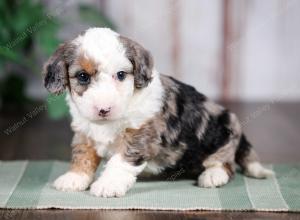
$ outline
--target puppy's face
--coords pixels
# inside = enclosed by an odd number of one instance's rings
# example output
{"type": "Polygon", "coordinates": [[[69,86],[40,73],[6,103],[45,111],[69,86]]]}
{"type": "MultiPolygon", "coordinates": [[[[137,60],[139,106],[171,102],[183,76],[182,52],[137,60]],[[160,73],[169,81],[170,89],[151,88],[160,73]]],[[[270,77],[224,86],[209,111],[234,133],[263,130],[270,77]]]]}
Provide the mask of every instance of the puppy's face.
{"type": "Polygon", "coordinates": [[[153,64],[151,56],[145,49],[135,42],[119,35],[109,29],[103,28],[92,28],[87,31],[73,40],[60,46],[48,61],[45,66],[44,71],[45,81],[44,79],[45,87],[52,93],[59,94],[67,87],[72,99],[81,115],[91,121],[112,120],[116,120],[126,116],[126,109],[135,93],[140,90],[146,87],[151,80],[153,64]]]}

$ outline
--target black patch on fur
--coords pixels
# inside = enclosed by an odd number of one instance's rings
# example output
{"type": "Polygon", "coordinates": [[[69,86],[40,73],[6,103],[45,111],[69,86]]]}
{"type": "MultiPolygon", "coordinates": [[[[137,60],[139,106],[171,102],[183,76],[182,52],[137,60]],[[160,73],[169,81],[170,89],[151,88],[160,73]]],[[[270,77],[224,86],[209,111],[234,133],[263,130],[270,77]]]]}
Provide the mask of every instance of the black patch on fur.
{"type": "Polygon", "coordinates": [[[166,146],[168,144],[166,138],[164,134],[163,133],[160,137],[161,141],[161,145],[164,146],[166,146]]]}
{"type": "MultiPolygon", "coordinates": [[[[227,144],[230,139],[230,131],[223,122],[227,122],[229,117],[227,112],[223,112],[220,116],[210,116],[206,130],[201,140],[200,141],[196,135],[196,131],[197,127],[195,122],[195,125],[188,125],[184,124],[181,134],[179,138],[186,143],[188,147],[184,154],[182,158],[177,162],[176,169],[183,169],[187,170],[196,175],[200,174],[204,168],[202,166],[202,162],[210,155],[216,152],[220,148],[227,144]]],[[[194,119],[197,120],[197,118],[194,119]]]]}
{"type": "MultiPolygon", "coordinates": [[[[210,155],[214,153],[229,142],[231,134],[229,127],[230,123],[230,116],[227,110],[222,111],[218,116],[210,115],[208,119],[204,118],[204,111],[206,111],[203,104],[207,100],[204,95],[196,91],[196,89],[190,86],[180,82],[172,78],[169,78],[176,84],[178,92],[176,94],[176,102],[177,116],[170,115],[167,120],[167,132],[161,136],[161,145],[166,148],[175,149],[180,147],[179,143],[186,144],[187,148],[179,161],[177,161],[176,165],[166,170],[166,172],[183,169],[187,171],[187,173],[193,173],[197,175],[203,171],[202,162],[210,155]],[[197,130],[205,120],[208,120],[207,126],[201,140],[197,137],[197,130]],[[167,138],[168,133],[176,133],[178,134],[176,138],[171,140],[167,138]]],[[[166,115],[168,112],[168,106],[164,106],[163,109],[166,115]]]]}
{"type": "Polygon", "coordinates": [[[142,165],[143,164],[145,160],[143,156],[141,156],[135,160],[134,161],[134,165],[137,166],[142,165]]]}
{"type": "Polygon", "coordinates": [[[167,123],[167,129],[169,132],[173,130],[176,130],[181,129],[180,117],[177,117],[173,115],[170,115],[167,120],[166,125],[167,123]]]}

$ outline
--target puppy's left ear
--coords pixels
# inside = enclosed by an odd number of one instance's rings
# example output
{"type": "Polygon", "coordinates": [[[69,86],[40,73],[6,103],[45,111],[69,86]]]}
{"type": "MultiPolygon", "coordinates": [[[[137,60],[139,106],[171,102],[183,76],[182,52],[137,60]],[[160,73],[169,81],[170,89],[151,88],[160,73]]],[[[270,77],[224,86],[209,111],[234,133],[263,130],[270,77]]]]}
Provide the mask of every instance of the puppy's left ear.
{"type": "Polygon", "coordinates": [[[70,49],[70,47],[68,43],[64,43],[66,44],[61,44],[58,48],[45,64],[43,69],[44,83],[45,88],[51,93],[55,94],[59,94],[62,93],[65,89],[68,83],[68,72],[67,74],[68,69],[67,64],[68,66],[67,60],[69,55],[70,49]]]}
{"type": "Polygon", "coordinates": [[[148,51],[139,44],[125,37],[121,36],[120,37],[121,43],[123,44],[126,49],[126,55],[133,65],[133,71],[135,87],[138,88],[143,88],[145,87],[151,82],[152,78],[153,63],[153,59],[149,51],[148,51]]]}

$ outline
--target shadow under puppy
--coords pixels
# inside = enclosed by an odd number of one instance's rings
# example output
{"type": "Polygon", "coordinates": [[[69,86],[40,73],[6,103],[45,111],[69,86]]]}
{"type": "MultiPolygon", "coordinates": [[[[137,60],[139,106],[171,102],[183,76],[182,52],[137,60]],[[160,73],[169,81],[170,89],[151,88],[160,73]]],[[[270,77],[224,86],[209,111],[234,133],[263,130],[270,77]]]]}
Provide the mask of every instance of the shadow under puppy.
{"type": "Polygon", "coordinates": [[[44,80],[45,86],[51,93],[58,94],[66,90],[67,94],[67,100],[72,118],[71,126],[75,134],[72,143],[72,158],[70,171],[58,178],[53,184],[56,189],[64,191],[77,191],[86,190],[93,181],[94,174],[102,158],[106,158],[108,161],[102,174],[89,188],[92,195],[104,197],[119,197],[124,195],[134,184],[138,175],[142,173],[159,174],[163,172],[181,170],[198,177],[198,187],[217,187],[226,184],[235,173],[235,164],[239,165],[246,175],[258,178],[263,178],[272,175],[272,171],[266,169],[261,166],[253,149],[242,132],[240,123],[235,115],[219,105],[212,102],[205,96],[190,86],[178,81],[171,77],[160,74],[155,68],[150,53],[137,43],[106,28],[91,28],[74,39],[61,45],[44,66],[44,80]]]}

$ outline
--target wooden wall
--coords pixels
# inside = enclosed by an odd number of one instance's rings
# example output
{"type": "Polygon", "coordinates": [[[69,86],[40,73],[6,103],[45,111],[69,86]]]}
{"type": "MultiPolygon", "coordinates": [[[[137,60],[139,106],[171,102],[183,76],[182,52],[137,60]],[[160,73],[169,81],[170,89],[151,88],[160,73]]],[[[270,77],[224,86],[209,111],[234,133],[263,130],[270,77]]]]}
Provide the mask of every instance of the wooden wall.
{"type": "Polygon", "coordinates": [[[153,53],[158,70],[176,77],[195,86],[201,91],[215,99],[246,100],[269,100],[274,101],[299,100],[300,94],[300,1],[294,0],[164,0],[95,0],[99,6],[113,22],[117,25],[119,32],[140,42],[153,53]]]}

